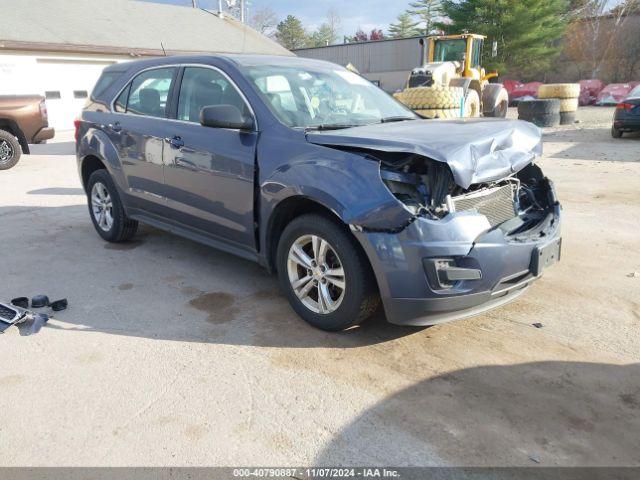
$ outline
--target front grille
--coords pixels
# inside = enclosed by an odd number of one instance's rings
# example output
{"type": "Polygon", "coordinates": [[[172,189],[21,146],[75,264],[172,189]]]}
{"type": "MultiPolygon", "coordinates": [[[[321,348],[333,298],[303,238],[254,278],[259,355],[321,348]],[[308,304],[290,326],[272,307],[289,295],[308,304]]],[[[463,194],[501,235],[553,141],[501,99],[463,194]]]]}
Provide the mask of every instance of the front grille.
{"type": "Polygon", "coordinates": [[[0,320],[5,322],[6,323],[12,323],[15,319],[18,314],[19,313],[15,310],[3,304],[0,304],[0,320]]]}
{"type": "Polygon", "coordinates": [[[451,198],[456,211],[475,211],[486,216],[491,226],[494,227],[516,216],[517,215],[514,197],[514,185],[510,184],[504,186],[486,189],[451,198]]]}

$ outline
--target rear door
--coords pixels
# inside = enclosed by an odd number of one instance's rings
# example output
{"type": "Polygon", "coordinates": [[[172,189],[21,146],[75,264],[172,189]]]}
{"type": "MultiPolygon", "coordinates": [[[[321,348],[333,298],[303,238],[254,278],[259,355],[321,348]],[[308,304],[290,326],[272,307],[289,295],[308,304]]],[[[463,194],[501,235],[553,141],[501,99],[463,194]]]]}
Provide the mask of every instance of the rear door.
{"type": "Polygon", "coordinates": [[[128,188],[127,194],[131,197],[136,207],[151,211],[161,211],[165,204],[163,150],[165,141],[171,130],[168,119],[170,96],[178,71],[178,67],[162,67],[144,71],[135,76],[120,94],[114,103],[115,114],[111,116],[113,121],[104,127],[118,151],[128,188]]]}
{"type": "Polygon", "coordinates": [[[229,104],[237,107],[246,115],[253,115],[247,102],[233,82],[226,74],[217,68],[205,66],[186,66],[182,72],[177,103],[176,119],[170,122],[171,126],[164,149],[167,206],[175,220],[222,240],[251,250],[255,248],[253,208],[254,190],[255,152],[258,134],[234,129],[212,128],[201,126],[199,121],[200,111],[205,106],[229,104]]]}

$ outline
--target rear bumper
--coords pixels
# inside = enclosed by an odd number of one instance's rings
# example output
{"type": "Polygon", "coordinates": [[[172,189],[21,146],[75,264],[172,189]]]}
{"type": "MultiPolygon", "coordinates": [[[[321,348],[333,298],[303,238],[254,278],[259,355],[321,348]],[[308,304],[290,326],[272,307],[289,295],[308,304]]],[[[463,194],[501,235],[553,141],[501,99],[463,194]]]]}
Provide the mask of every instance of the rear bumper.
{"type": "Polygon", "coordinates": [[[50,127],[45,127],[41,129],[33,136],[32,141],[32,143],[35,143],[47,140],[54,138],[55,132],[54,128],[50,127]]]}
{"type": "Polygon", "coordinates": [[[613,124],[616,129],[624,131],[640,131],[640,118],[637,119],[618,119],[614,120],[613,124]]]}
{"type": "Polygon", "coordinates": [[[390,323],[421,326],[432,325],[476,315],[505,304],[519,297],[529,285],[540,277],[540,271],[536,268],[534,256],[542,248],[560,241],[560,207],[558,203],[549,216],[545,227],[536,238],[516,240],[508,237],[499,229],[491,230],[484,216],[468,212],[453,213],[438,222],[419,218],[400,233],[354,232],[368,255],[375,273],[387,318],[390,323]],[[481,278],[453,282],[449,288],[440,288],[434,285],[432,274],[424,265],[431,259],[453,259],[458,267],[482,271],[481,278]]]}

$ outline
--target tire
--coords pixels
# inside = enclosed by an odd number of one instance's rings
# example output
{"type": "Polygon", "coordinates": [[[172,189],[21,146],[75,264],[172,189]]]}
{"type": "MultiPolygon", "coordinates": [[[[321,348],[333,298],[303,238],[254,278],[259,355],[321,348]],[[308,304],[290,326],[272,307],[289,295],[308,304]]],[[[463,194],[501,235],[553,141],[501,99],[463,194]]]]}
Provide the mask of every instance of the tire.
{"type": "Polygon", "coordinates": [[[567,112],[573,112],[577,111],[578,107],[578,99],[576,98],[571,98],[569,99],[560,99],[560,113],[567,112]]]}
{"type": "Polygon", "coordinates": [[[544,99],[542,100],[528,100],[519,102],[517,106],[519,118],[523,119],[527,119],[533,116],[541,115],[556,114],[560,114],[560,100],[556,99],[544,99]]]}
{"type": "Polygon", "coordinates": [[[530,122],[534,124],[539,127],[551,127],[556,126],[560,124],[560,113],[552,113],[550,114],[541,114],[530,116],[526,118],[519,117],[519,119],[525,120],[530,122]]]}
{"type": "Polygon", "coordinates": [[[460,108],[456,109],[433,109],[415,110],[415,112],[427,118],[432,119],[443,119],[460,118],[460,108]]]}
{"type": "Polygon", "coordinates": [[[412,109],[447,109],[460,108],[464,94],[464,90],[460,87],[444,87],[439,85],[435,85],[430,87],[418,87],[405,89],[401,94],[401,102],[412,109]]]}
{"type": "Polygon", "coordinates": [[[328,331],[340,331],[359,324],[372,315],[378,306],[379,298],[373,273],[367,259],[357,246],[355,239],[340,225],[320,215],[308,214],[296,218],[286,226],[279,241],[277,253],[277,268],[280,285],[296,313],[314,327],[328,331]],[[320,268],[325,265],[337,272],[338,266],[342,267],[343,277],[335,276],[336,280],[342,277],[344,288],[340,289],[325,277],[320,268]],[[328,246],[326,255],[313,257],[313,237],[323,239],[328,246]],[[301,266],[303,262],[300,256],[292,255],[294,244],[303,249],[307,264],[316,258],[320,261],[308,268],[301,266]],[[331,293],[330,300],[338,304],[332,306],[327,303],[323,314],[320,299],[321,288],[331,293]],[[301,284],[298,291],[308,287],[308,292],[304,297],[297,295],[291,282],[310,277],[308,282],[301,284]]]}
{"type": "Polygon", "coordinates": [[[509,96],[507,91],[505,88],[501,88],[494,100],[492,105],[487,106],[483,107],[485,117],[506,118],[508,110],[509,102],[509,96]]]}
{"type": "Polygon", "coordinates": [[[569,99],[578,98],[580,94],[580,85],[571,83],[562,83],[558,84],[544,84],[539,87],[538,92],[538,99],[544,99],[552,98],[569,99]]]}
{"type": "Polygon", "coordinates": [[[475,118],[480,116],[480,99],[478,94],[476,90],[469,89],[465,98],[465,118],[475,118]]]}
{"type": "Polygon", "coordinates": [[[613,126],[612,125],[611,132],[612,137],[617,139],[622,138],[623,134],[623,133],[621,130],[617,129],[613,126]]]}
{"type": "Polygon", "coordinates": [[[5,130],[0,129],[0,170],[7,170],[15,166],[18,162],[21,156],[22,151],[18,139],[11,133],[5,130]]]}
{"type": "Polygon", "coordinates": [[[576,116],[575,112],[560,112],[560,125],[571,125],[575,123],[576,116]]]}
{"type": "Polygon", "coordinates": [[[126,216],[118,191],[109,173],[103,168],[92,173],[87,184],[87,192],[89,213],[94,227],[99,235],[106,241],[115,243],[124,242],[131,239],[136,233],[138,226],[138,222],[126,216]],[[110,210],[108,207],[100,209],[97,206],[98,200],[102,200],[106,204],[111,204],[110,210]],[[104,217],[101,217],[97,210],[105,211],[104,217]],[[108,211],[112,222],[109,222],[106,211],[108,211]],[[104,191],[108,195],[104,197],[104,191]],[[102,195],[98,195],[99,191],[102,195]]]}

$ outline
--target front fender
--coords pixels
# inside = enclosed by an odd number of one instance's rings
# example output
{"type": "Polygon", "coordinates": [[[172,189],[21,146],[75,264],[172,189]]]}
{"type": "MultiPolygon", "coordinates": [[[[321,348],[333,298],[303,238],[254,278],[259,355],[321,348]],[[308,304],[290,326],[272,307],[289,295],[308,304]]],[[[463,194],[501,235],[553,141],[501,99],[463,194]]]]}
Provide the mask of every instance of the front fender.
{"type": "Polygon", "coordinates": [[[263,198],[271,208],[275,208],[281,201],[293,196],[302,196],[317,202],[330,209],[345,223],[375,230],[394,229],[405,226],[412,218],[411,214],[388,190],[381,179],[379,162],[359,155],[330,148],[309,145],[309,151],[277,167],[261,184],[263,198]]]}

